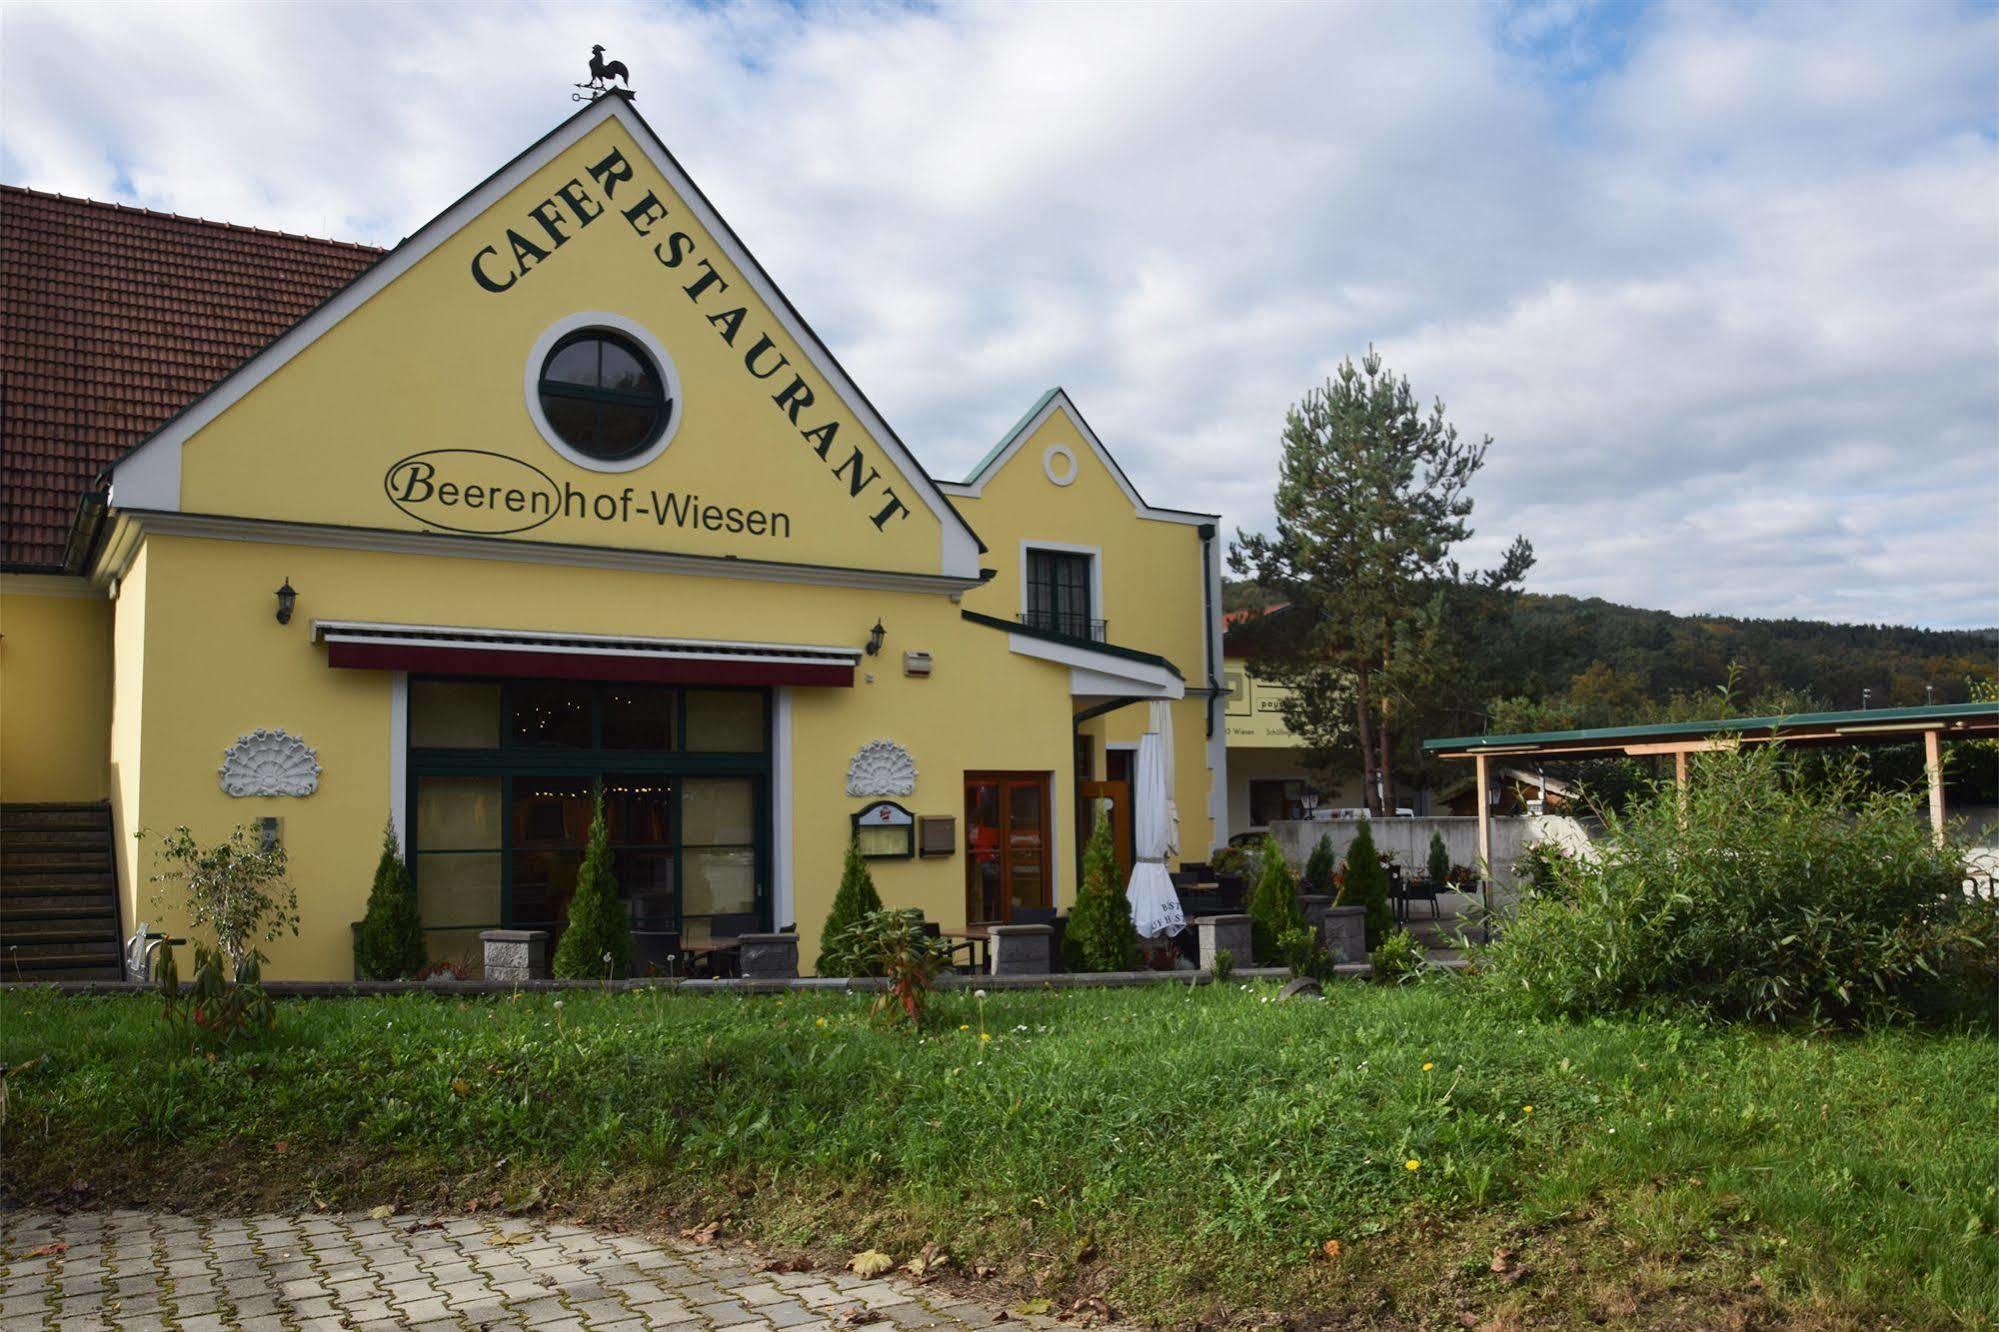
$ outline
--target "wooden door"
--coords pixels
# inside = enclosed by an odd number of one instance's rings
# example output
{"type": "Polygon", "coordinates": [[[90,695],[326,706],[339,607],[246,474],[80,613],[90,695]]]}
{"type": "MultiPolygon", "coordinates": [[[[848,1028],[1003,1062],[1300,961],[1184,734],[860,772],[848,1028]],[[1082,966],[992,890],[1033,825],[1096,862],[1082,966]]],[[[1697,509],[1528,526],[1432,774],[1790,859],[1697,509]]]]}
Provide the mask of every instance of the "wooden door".
{"type": "Polygon", "coordinates": [[[1049,912],[1053,904],[1049,844],[1049,783],[1046,773],[968,773],[965,777],[967,874],[967,920],[971,923],[1009,923],[1021,912],[1049,912]]]}
{"type": "Polygon", "coordinates": [[[1123,781],[1084,781],[1078,783],[1079,800],[1078,827],[1080,864],[1081,849],[1094,834],[1099,801],[1108,801],[1119,886],[1129,882],[1133,857],[1134,833],[1130,804],[1130,783],[1123,781]]]}

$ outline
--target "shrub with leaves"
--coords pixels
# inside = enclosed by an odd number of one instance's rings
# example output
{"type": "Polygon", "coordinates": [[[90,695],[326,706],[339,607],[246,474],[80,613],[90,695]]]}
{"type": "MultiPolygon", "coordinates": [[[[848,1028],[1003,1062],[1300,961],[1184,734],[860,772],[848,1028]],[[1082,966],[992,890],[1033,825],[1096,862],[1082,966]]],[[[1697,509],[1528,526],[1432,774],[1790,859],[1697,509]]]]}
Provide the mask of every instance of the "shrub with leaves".
{"type": "Polygon", "coordinates": [[[186,995],[182,996],[172,944],[162,944],[158,965],[158,987],[164,1001],[163,1017],[171,1024],[188,1023],[199,1041],[211,1045],[222,1045],[265,1033],[275,1028],[276,1007],[261,984],[261,954],[253,949],[232,969],[222,949],[196,943],[194,977],[186,995]]]}
{"type": "Polygon", "coordinates": [[[1404,984],[1420,979],[1428,969],[1426,955],[1420,943],[1412,933],[1399,927],[1391,930],[1369,954],[1374,980],[1394,984],[1404,984]]]}
{"type": "MultiPolygon", "coordinates": [[[[282,844],[264,847],[260,830],[252,824],[235,827],[225,841],[204,848],[184,824],[161,839],[160,856],[170,867],[150,877],[154,884],[183,883],[191,926],[211,929],[232,970],[241,970],[255,949],[255,941],[274,942],[284,931],[297,935],[299,916],[296,890],[286,882],[287,858],[282,844]]],[[[156,904],[165,899],[165,888],[156,890],[156,904]]],[[[142,839],[152,834],[141,830],[142,839]]]]}
{"type": "Polygon", "coordinates": [[[1105,972],[1129,970],[1134,964],[1139,944],[1128,898],[1118,879],[1110,818],[1099,818],[1084,852],[1083,879],[1063,939],[1063,958],[1069,970],[1077,972],[1105,972]]]}
{"type": "Polygon", "coordinates": [[[1452,863],[1440,831],[1433,830],[1427,852],[1427,873],[1430,880],[1441,887],[1450,880],[1452,863]]]}
{"type": "Polygon", "coordinates": [[[1333,895],[1337,888],[1335,877],[1337,860],[1329,834],[1322,834],[1308,857],[1303,876],[1300,891],[1308,895],[1333,895]]]}
{"type": "Polygon", "coordinates": [[[843,937],[857,964],[867,969],[850,974],[886,977],[888,985],[877,997],[871,1010],[876,1016],[900,1014],[920,1029],[935,977],[948,967],[948,951],[941,940],[927,936],[921,911],[906,909],[869,911],[843,932],[843,937]]]}
{"type": "Polygon", "coordinates": [[[1370,820],[1359,820],[1357,836],[1346,855],[1337,905],[1366,907],[1365,932],[1366,944],[1371,951],[1397,928],[1389,895],[1389,878],[1373,842],[1370,820]]]}
{"type": "Polygon", "coordinates": [[[355,957],[358,974],[367,980],[393,980],[411,977],[424,968],[426,952],[417,905],[391,820],[385,823],[382,848],[365,913],[356,937],[355,957]]]}
{"type": "Polygon", "coordinates": [[[1659,785],[1624,812],[1605,811],[1606,836],[1598,858],[1560,857],[1548,861],[1554,891],[1531,891],[1487,955],[1492,981],[1538,1007],[1566,1014],[1685,1006],[1716,1019],[1845,1026],[1948,1012],[1955,1002],[1989,1000],[1999,982],[1999,903],[1963,891],[1964,848],[1932,837],[1920,792],[1871,790],[1858,763],[1831,764],[1807,782],[1793,771],[1781,747],[1764,748],[1696,755],[1686,790],[1659,785]]]}
{"type": "Polygon", "coordinates": [[[1262,868],[1247,908],[1252,922],[1253,948],[1258,965],[1282,965],[1278,942],[1287,932],[1303,928],[1306,922],[1297,900],[1297,886],[1292,872],[1275,839],[1266,835],[1261,848],[1262,868]]]}
{"type": "Polygon", "coordinates": [[[595,793],[586,849],[569,907],[568,921],[550,967],[557,979],[598,980],[629,975],[632,967],[632,944],[627,906],[618,894],[605,818],[602,788],[595,793]]]}
{"type": "Polygon", "coordinates": [[[850,840],[845,856],[841,880],[821,933],[820,953],[816,969],[819,976],[867,976],[881,973],[855,969],[866,964],[860,953],[849,941],[850,932],[866,915],[883,910],[883,905],[857,841],[850,840]]]}

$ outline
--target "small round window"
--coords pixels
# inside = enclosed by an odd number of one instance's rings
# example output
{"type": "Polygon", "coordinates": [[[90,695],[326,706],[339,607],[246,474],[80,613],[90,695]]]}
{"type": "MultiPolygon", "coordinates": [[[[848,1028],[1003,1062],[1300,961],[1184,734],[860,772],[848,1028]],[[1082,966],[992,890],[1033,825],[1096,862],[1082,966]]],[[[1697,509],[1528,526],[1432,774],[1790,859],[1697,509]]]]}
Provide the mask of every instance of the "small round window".
{"type": "Polygon", "coordinates": [[[675,405],[653,360],[635,341],[616,333],[593,327],[568,334],[555,343],[542,364],[538,382],[539,404],[550,429],[579,454],[604,462],[624,461],[646,451],[668,427],[675,405]]]}

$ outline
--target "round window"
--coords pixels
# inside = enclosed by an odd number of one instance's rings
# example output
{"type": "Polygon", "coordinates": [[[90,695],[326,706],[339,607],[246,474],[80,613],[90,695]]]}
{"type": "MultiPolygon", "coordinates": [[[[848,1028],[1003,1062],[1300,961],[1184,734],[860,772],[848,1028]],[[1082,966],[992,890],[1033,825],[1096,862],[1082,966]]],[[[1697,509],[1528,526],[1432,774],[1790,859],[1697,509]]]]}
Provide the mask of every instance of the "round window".
{"type": "Polygon", "coordinates": [[[638,343],[623,335],[596,327],[567,334],[556,342],[542,363],[537,388],[540,406],[549,428],[568,446],[584,457],[606,462],[624,461],[646,451],[669,425],[675,406],[656,363],[638,343]]]}

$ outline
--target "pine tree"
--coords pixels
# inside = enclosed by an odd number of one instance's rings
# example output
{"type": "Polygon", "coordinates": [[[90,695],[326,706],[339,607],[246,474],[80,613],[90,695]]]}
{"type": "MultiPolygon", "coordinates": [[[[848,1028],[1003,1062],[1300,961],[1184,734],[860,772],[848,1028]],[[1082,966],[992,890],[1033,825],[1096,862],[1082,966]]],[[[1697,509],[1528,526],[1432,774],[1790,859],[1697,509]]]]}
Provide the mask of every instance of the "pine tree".
{"type": "Polygon", "coordinates": [[[1230,552],[1231,567],[1292,607],[1295,633],[1272,643],[1258,661],[1269,680],[1295,690],[1284,706],[1285,719],[1319,766],[1359,769],[1368,804],[1380,814],[1393,811],[1396,744],[1406,716],[1436,692],[1449,626],[1448,593],[1465,588],[1507,589],[1516,586],[1533,562],[1532,545],[1517,537],[1496,569],[1476,576],[1464,573],[1450,553],[1471,535],[1469,487],[1492,441],[1462,441],[1438,401],[1426,415],[1407,379],[1392,374],[1372,347],[1360,361],[1345,360],[1323,387],[1310,390],[1286,415],[1272,535],[1242,533],[1230,552]]]}
{"type": "Polygon", "coordinates": [[[1450,856],[1439,831],[1433,831],[1427,854],[1427,869],[1429,877],[1435,884],[1442,886],[1449,878],[1451,866],[1450,856]]]}
{"type": "Polygon", "coordinates": [[[405,864],[399,850],[392,819],[385,822],[383,845],[365,912],[355,943],[356,967],[361,979],[394,980],[413,976],[425,966],[426,953],[417,906],[405,864]]]}
{"type": "Polygon", "coordinates": [[[1260,965],[1274,965],[1280,961],[1278,940],[1291,931],[1305,929],[1306,923],[1297,899],[1296,881],[1281,849],[1273,837],[1266,835],[1262,849],[1262,871],[1247,910],[1252,919],[1253,950],[1260,965]]]}
{"type": "Polygon", "coordinates": [[[619,896],[614,876],[604,812],[602,788],[595,795],[587,846],[570,903],[568,921],[551,966],[554,977],[561,979],[598,979],[628,975],[632,968],[632,942],[626,905],[619,896]]]}
{"type": "Polygon", "coordinates": [[[846,938],[847,933],[864,915],[884,909],[857,840],[851,839],[846,852],[840,885],[820,935],[820,953],[816,970],[820,976],[851,976],[865,973],[854,969],[860,964],[854,956],[846,938]]]}
{"type": "Polygon", "coordinates": [[[1110,818],[1099,818],[1084,854],[1083,880],[1063,938],[1063,956],[1071,972],[1103,972],[1127,970],[1132,966],[1138,949],[1138,939],[1126,891],[1118,881],[1110,818]]]}
{"type": "Polygon", "coordinates": [[[1365,929],[1367,946],[1370,951],[1397,928],[1388,894],[1389,880],[1374,844],[1368,820],[1360,820],[1358,835],[1347,851],[1345,875],[1337,905],[1366,907],[1365,929]]]}
{"type": "Polygon", "coordinates": [[[1303,877],[1301,892],[1308,895],[1332,895],[1336,888],[1335,880],[1336,857],[1332,847],[1329,834],[1322,834],[1308,858],[1303,877]]]}

